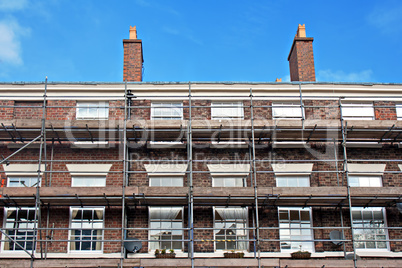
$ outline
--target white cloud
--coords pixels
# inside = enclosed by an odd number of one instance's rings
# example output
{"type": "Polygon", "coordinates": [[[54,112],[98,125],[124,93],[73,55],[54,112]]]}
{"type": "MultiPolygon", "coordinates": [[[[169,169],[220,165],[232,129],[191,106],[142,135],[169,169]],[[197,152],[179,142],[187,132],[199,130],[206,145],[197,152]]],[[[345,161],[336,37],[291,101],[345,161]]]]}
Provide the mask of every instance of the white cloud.
{"type": "Polygon", "coordinates": [[[0,0],[0,11],[9,11],[20,10],[25,8],[29,5],[28,0],[0,0]]]}
{"type": "Polygon", "coordinates": [[[329,70],[322,70],[318,71],[317,80],[317,81],[326,82],[372,82],[373,78],[372,77],[373,71],[371,70],[365,70],[358,72],[345,73],[345,72],[340,70],[336,71],[334,71],[327,69],[329,70]]]}
{"type": "Polygon", "coordinates": [[[378,7],[373,10],[368,16],[368,22],[386,34],[393,34],[402,31],[402,5],[397,6],[388,6],[378,7]]]}
{"type": "Polygon", "coordinates": [[[0,21],[0,64],[19,65],[23,64],[22,56],[22,52],[20,38],[23,36],[29,35],[31,29],[27,28],[21,27],[18,23],[14,18],[9,18],[4,20],[0,21]]]}
{"type": "MultiPolygon", "coordinates": [[[[195,38],[192,34],[188,33],[182,33],[180,30],[173,28],[165,26],[163,26],[162,29],[162,31],[167,32],[165,33],[177,36],[180,36],[187,39],[196,44],[202,46],[203,44],[203,42],[197,38],[195,38]]],[[[182,30],[185,32],[190,32],[190,30],[186,29],[182,30]]]]}

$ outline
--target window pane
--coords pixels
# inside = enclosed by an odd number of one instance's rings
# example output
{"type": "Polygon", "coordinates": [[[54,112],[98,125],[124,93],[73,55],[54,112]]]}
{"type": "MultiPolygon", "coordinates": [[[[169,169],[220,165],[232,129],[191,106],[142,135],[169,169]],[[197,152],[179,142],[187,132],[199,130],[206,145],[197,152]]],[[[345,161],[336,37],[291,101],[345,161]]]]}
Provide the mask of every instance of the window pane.
{"type": "MultiPolygon", "coordinates": [[[[8,187],[33,187],[37,185],[38,179],[37,177],[8,177],[8,187]]],[[[39,182],[40,183],[40,179],[39,182]]],[[[40,184],[38,185],[40,186],[40,184]]]]}
{"type": "Polygon", "coordinates": [[[297,175],[293,176],[276,176],[276,179],[277,187],[309,187],[310,185],[309,176],[304,176],[297,175]]]}
{"type": "Polygon", "coordinates": [[[245,178],[239,177],[213,177],[213,186],[216,187],[244,187],[245,185],[245,178]]]}
{"type": "Polygon", "coordinates": [[[300,104],[301,103],[284,102],[280,103],[272,103],[272,111],[273,119],[283,118],[294,119],[298,119],[302,118],[302,112],[300,104]]]}
{"type": "Polygon", "coordinates": [[[102,101],[98,102],[94,101],[95,102],[89,102],[77,101],[76,116],[77,119],[107,119],[108,117],[108,103],[102,101]]]}
{"type": "Polygon", "coordinates": [[[293,221],[298,221],[299,219],[299,211],[297,210],[291,210],[290,213],[290,220],[293,221]]]}
{"type": "Polygon", "coordinates": [[[105,187],[106,185],[106,177],[96,177],[92,176],[82,177],[75,176],[73,177],[72,178],[72,187],[105,187]]]}
{"type": "Polygon", "coordinates": [[[101,242],[96,242],[96,240],[102,240],[103,232],[100,228],[103,228],[103,220],[104,210],[99,208],[95,209],[89,208],[74,208],[71,212],[72,217],[71,222],[71,228],[80,228],[77,230],[72,230],[70,233],[70,240],[74,240],[77,242],[70,242],[70,250],[75,251],[100,251],[102,247],[101,242]]]}
{"type": "Polygon", "coordinates": [[[368,120],[373,120],[374,118],[374,111],[373,104],[371,103],[343,103],[341,108],[342,110],[342,114],[343,118],[349,120],[353,119],[368,120]]]}
{"type": "Polygon", "coordinates": [[[180,230],[183,228],[182,213],[183,207],[149,207],[150,228],[156,228],[159,230],[153,230],[149,231],[151,240],[157,240],[156,242],[152,242],[151,247],[155,249],[156,248],[177,249],[181,250],[182,246],[183,230],[180,230]],[[172,241],[177,240],[179,241],[172,241]]]}
{"type": "Polygon", "coordinates": [[[310,214],[310,209],[294,208],[280,208],[279,211],[280,225],[279,223],[280,230],[281,250],[289,251],[295,251],[300,250],[300,246],[304,250],[312,251],[315,244],[311,241],[313,238],[313,232],[309,228],[311,227],[310,214]],[[295,240],[307,240],[306,242],[295,240]]]}
{"type": "Polygon", "coordinates": [[[173,102],[175,103],[167,102],[153,102],[151,105],[151,119],[158,120],[170,120],[174,119],[178,120],[182,119],[183,112],[182,103],[178,102],[179,103],[173,102]]]}
{"type": "Polygon", "coordinates": [[[244,116],[243,110],[243,106],[242,102],[213,102],[211,105],[211,113],[212,119],[234,119],[238,118],[242,119],[244,116]]]}
{"type": "Polygon", "coordinates": [[[348,177],[349,181],[349,185],[352,187],[381,187],[382,185],[382,177],[377,175],[378,176],[372,175],[374,176],[363,176],[351,175],[349,176],[348,177]]]}
{"type": "Polygon", "coordinates": [[[386,236],[386,229],[380,229],[386,225],[383,222],[383,217],[384,213],[382,208],[353,208],[352,215],[353,220],[352,225],[354,229],[355,239],[356,243],[355,244],[357,248],[375,249],[378,248],[387,248],[386,236]]]}
{"type": "Polygon", "coordinates": [[[4,239],[6,240],[4,250],[17,251],[23,250],[23,248],[27,250],[32,250],[34,246],[33,241],[35,234],[33,230],[35,226],[35,208],[20,208],[18,209],[5,209],[6,213],[6,228],[11,228],[11,230],[5,230],[6,234],[10,236],[10,238],[18,242],[22,247],[22,248],[7,238],[4,239]]]}
{"type": "Polygon", "coordinates": [[[246,229],[247,223],[247,208],[234,207],[224,208],[214,208],[215,212],[214,232],[215,236],[215,246],[217,250],[226,250],[237,249],[241,250],[247,248],[247,242],[239,241],[247,239],[247,233],[246,229]]]}
{"type": "Polygon", "coordinates": [[[160,186],[167,187],[183,187],[183,177],[156,177],[152,176],[151,178],[150,176],[149,182],[151,187],[162,187],[160,186]]]}

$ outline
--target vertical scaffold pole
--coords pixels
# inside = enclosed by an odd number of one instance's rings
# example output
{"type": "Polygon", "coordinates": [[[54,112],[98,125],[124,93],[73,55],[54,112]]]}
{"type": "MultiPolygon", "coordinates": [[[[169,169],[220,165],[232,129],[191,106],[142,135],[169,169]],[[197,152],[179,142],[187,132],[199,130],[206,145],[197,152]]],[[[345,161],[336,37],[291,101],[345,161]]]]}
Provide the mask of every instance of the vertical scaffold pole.
{"type": "MultiPolygon", "coordinates": [[[[121,229],[121,260],[120,264],[122,268],[123,267],[125,255],[125,251],[124,246],[126,227],[125,200],[125,191],[127,183],[127,163],[128,165],[127,156],[128,152],[127,151],[127,110],[127,102],[132,100],[128,100],[127,95],[127,80],[125,80],[124,101],[124,113],[123,136],[123,171],[122,194],[122,205],[121,210],[122,208],[121,229]]],[[[120,131],[119,134],[120,138],[121,136],[120,131]]]]}
{"type": "Polygon", "coordinates": [[[260,259],[260,255],[259,234],[259,224],[258,203],[257,183],[256,164],[255,157],[256,159],[255,146],[254,120],[253,101],[253,95],[252,88],[250,88],[250,102],[251,124],[251,133],[252,137],[251,138],[252,140],[251,144],[252,148],[252,168],[254,184],[254,192],[255,218],[255,226],[256,238],[255,236],[257,250],[258,254],[257,258],[258,260],[258,267],[260,268],[261,266],[260,259]]]}
{"type": "Polygon", "coordinates": [[[189,116],[187,130],[187,145],[188,153],[187,157],[188,161],[188,183],[189,188],[188,207],[188,214],[189,236],[189,244],[188,246],[189,256],[191,259],[191,267],[194,268],[194,215],[193,217],[194,212],[194,208],[193,185],[193,169],[192,165],[193,160],[192,155],[193,155],[192,150],[192,101],[191,84],[189,81],[188,107],[189,105],[189,116]]]}
{"type": "MultiPolygon", "coordinates": [[[[34,222],[35,222],[34,227],[34,234],[33,238],[32,247],[31,267],[33,267],[33,262],[35,258],[34,254],[36,245],[36,237],[38,233],[38,228],[41,229],[41,216],[40,209],[41,211],[40,200],[40,194],[41,170],[43,153],[43,149],[45,145],[46,141],[46,112],[47,90],[47,83],[48,79],[46,76],[45,82],[45,86],[43,98],[42,116],[41,123],[41,133],[39,153],[38,162],[37,176],[36,189],[35,203],[34,222]]],[[[41,258],[43,258],[42,241],[42,234],[40,229],[39,234],[41,253],[41,258]]]]}
{"type": "Polygon", "coordinates": [[[339,107],[340,111],[341,127],[342,137],[343,155],[344,159],[343,168],[344,176],[346,180],[347,192],[348,201],[350,218],[351,234],[351,238],[353,250],[353,257],[354,267],[357,268],[357,260],[355,244],[354,237],[353,218],[352,217],[352,205],[350,193],[350,187],[349,183],[347,152],[346,146],[347,128],[347,122],[345,123],[343,119],[342,110],[342,106],[341,99],[339,99],[339,107]]]}
{"type": "MultiPolygon", "coordinates": [[[[334,138],[333,142],[334,150],[334,155],[336,168],[337,184],[338,188],[340,186],[339,177],[338,157],[338,153],[337,152],[338,148],[336,144],[336,140],[334,138]]],[[[345,239],[344,224],[343,216],[342,205],[339,206],[341,224],[342,230],[342,235],[343,239],[345,239]]],[[[344,258],[346,258],[346,246],[344,241],[343,244],[344,258]]]]}

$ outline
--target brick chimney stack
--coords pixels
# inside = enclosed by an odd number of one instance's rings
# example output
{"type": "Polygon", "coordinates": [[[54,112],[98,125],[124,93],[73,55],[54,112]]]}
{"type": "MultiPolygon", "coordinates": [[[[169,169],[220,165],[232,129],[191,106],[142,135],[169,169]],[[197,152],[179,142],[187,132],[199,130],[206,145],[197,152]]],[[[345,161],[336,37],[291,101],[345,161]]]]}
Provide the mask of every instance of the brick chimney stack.
{"type": "Polygon", "coordinates": [[[310,37],[306,37],[305,24],[301,25],[299,23],[298,29],[293,42],[288,58],[290,70],[290,77],[291,81],[316,81],[314,61],[313,48],[312,44],[314,39],[310,37]]]}
{"type": "Polygon", "coordinates": [[[130,25],[130,39],[123,39],[124,55],[123,77],[123,81],[134,82],[142,82],[143,57],[142,44],[142,40],[137,39],[137,35],[136,26],[132,27],[130,25]]]}

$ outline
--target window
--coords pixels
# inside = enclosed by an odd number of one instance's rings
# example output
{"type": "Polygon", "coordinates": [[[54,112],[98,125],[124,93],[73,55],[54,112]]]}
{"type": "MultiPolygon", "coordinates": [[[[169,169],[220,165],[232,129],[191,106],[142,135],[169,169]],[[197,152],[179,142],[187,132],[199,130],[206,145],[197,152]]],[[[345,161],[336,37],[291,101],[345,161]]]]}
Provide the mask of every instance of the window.
{"type": "Polygon", "coordinates": [[[370,176],[358,175],[360,176],[354,175],[350,175],[348,176],[349,182],[349,186],[354,187],[382,187],[382,180],[381,176],[370,176]]]}
{"type": "Polygon", "coordinates": [[[162,187],[160,186],[167,187],[183,187],[183,177],[160,177],[154,176],[156,177],[150,177],[149,182],[149,186],[152,187],[162,187]]]}
{"type": "Polygon", "coordinates": [[[276,176],[276,186],[279,187],[309,187],[310,185],[310,181],[309,176],[303,176],[299,175],[297,176],[276,176]]]}
{"type": "Polygon", "coordinates": [[[240,176],[238,177],[233,176],[229,177],[213,177],[212,182],[212,186],[215,187],[246,187],[246,177],[242,177],[240,176]]]}
{"type": "Polygon", "coordinates": [[[353,217],[352,226],[354,229],[354,233],[355,247],[358,249],[388,249],[387,237],[387,233],[385,227],[385,212],[383,208],[352,208],[352,219],[353,217]]]}
{"type": "Polygon", "coordinates": [[[183,112],[182,103],[180,102],[153,102],[151,105],[151,119],[156,120],[179,120],[183,119],[183,112]]]}
{"type": "Polygon", "coordinates": [[[311,208],[293,208],[282,207],[278,208],[279,214],[279,224],[280,230],[281,250],[284,251],[289,251],[291,252],[300,250],[313,252],[314,250],[313,233],[311,229],[308,229],[312,226],[311,222],[311,208]],[[305,241],[299,241],[301,240],[307,240],[305,241]]]}
{"type": "Polygon", "coordinates": [[[272,115],[273,119],[278,119],[282,118],[283,119],[302,119],[302,111],[300,103],[294,102],[274,102],[276,103],[272,103],[272,115]]]}
{"type": "Polygon", "coordinates": [[[161,249],[168,249],[183,250],[183,230],[181,230],[183,227],[183,207],[150,207],[149,210],[150,227],[151,229],[149,232],[151,241],[149,247],[150,250],[161,249]]]}
{"type": "Polygon", "coordinates": [[[250,172],[250,164],[241,163],[229,164],[220,164],[206,164],[209,170],[212,177],[212,187],[247,187],[247,178],[250,172]]]}
{"type": "Polygon", "coordinates": [[[73,176],[72,179],[72,187],[105,187],[106,185],[106,177],[104,176],[73,176]]]}
{"type": "Polygon", "coordinates": [[[85,251],[98,252],[102,251],[102,242],[99,241],[103,239],[103,233],[102,229],[104,224],[104,208],[71,208],[71,225],[70,236],[69,240],[73,240],[70,243],[70,251],[85,251]]]}
{"type": "Polygon", "coordinates": [[[103,102],[101,101],[97,102],[93,102],[77,101],[76,116],[77,119],[107,119],[108,117],[108,102],[103,102]]]}
{"type": "Polygon", "coordinates": [[[34,246],[33,242],[35,235],[34,227],[36,223],[35,216],[35,208],[6,208],[5,211],[5,233],[18,243],[12,241],[6,237],[4,237],[4,250],[17,251],[21,251],[24,249],[32,252],[34,246]],[[23,249],[17,245],[17,243],[23,247],[23,249]]]}
{"type": "Polygon", "coordinates": [[[71,175],[71,187],[106,187],[106,177],[112,166],[112,164],[66,164],[66,166],[71,175]]]}
{"type": "Polygon", "coordinates": [[[243,103],[241,102],[212,102],[211,105],[211,115],[212,119],[243,119],[244,117],[243,103]]]}
{"type": "Polygon", "coordinates": [[[373,103],[359,103],[355,102],[353,103],[342,103],[341,110],[342,108],[342,115],[343,119],[348,120],[374,120],[374,112],[373,103]]]}
{"type": "Polygon", "coordinates": [[[216,250],[247,250],[247,227],[248,209],[243,207],[238,207],[220,208],[216,207],[214,210],[214,232],[215,246],[216,250]]]}
{"type": "Polygon", "coordinates": [[[398,103],[400,104],[396,104],[396,110],[397,116],[397,120],[402,120],[402,103],[398,103]]]}
{"type": "MultiPolygon", "coordinates": [[[[38,182],[38,177],[16,177],[10,176],[12,177],[8,177],[7,186],[10,187],[36,187],[38,182]]],[[[41,182],[42,181],[39,181],[39,187],[41,182]]]]}

